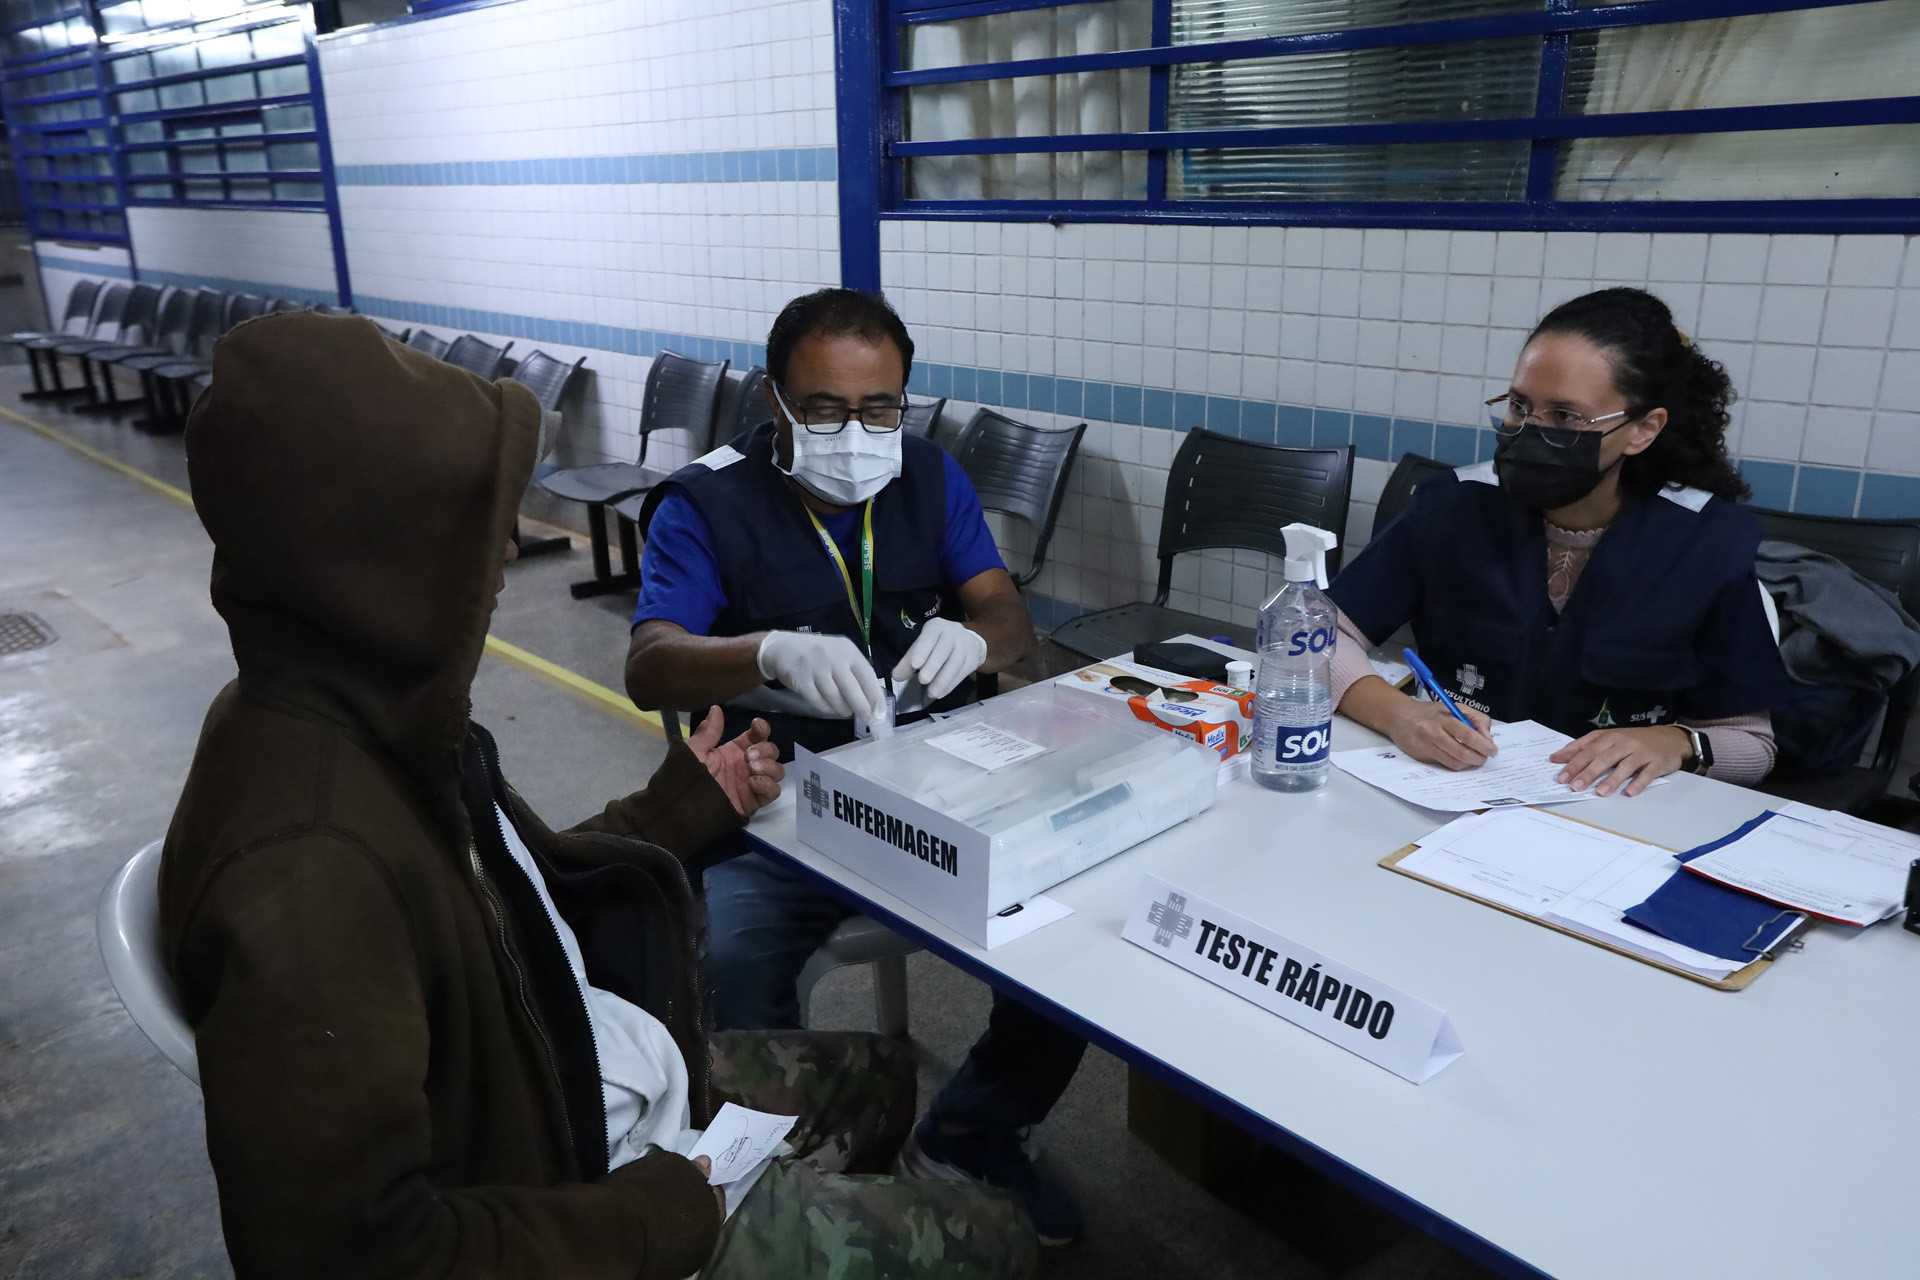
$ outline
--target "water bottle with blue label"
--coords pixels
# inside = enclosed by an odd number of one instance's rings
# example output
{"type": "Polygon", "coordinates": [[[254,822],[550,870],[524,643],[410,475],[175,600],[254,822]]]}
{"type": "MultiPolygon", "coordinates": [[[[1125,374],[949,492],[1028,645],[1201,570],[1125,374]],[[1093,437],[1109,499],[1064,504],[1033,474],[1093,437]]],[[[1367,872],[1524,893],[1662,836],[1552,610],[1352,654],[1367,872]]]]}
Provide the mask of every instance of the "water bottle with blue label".
{"type": "Polygon", "coordinates": [[[1338,544],[1335,534],[1300,522],[1283,528],[1288,550],[1285,562],[1286,585],[1262,607],[1258,635],[1259,655],[1253,736],[1252,777],[1264,787],[1282,791],[1306,791],[1325,785],[1330,769],[1332,704],[1330,663],[1337,638],[1337,610],[1322,592],[1327,583],[1324,555],[1338,544]]]}

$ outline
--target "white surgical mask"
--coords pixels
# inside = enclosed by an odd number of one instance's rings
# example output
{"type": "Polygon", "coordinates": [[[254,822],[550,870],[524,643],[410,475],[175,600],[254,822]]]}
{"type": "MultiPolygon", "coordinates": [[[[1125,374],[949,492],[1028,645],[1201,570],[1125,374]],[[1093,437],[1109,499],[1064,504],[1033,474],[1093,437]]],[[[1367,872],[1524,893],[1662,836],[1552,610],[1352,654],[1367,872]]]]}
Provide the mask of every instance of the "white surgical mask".
{"type": "Polygon", "coordinates": [[[809,492],[834,505],[850,506],[863,503],[877,494],[902,471],[901,429],[876,434],[865,430],[857,420],[848,421],[839,432],[829,435],[814,434],[798,423],[776,391],[776,399],[792,429],[792,466],[783,470],[809,492]]]}

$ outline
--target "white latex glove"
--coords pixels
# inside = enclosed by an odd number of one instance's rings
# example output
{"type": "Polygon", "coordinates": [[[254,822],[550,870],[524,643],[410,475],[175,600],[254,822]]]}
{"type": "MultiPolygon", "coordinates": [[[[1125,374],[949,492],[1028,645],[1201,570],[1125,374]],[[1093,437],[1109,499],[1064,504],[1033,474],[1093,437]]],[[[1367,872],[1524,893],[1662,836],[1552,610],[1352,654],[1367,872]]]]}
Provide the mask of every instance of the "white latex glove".
{"type": "Polygon", "coordinates": [[[844,636],[773,630],[765,636],[757,652],[757,664],[761,674],[800,695],[822,715],[832,717],[858,716],[872,722],[885,705],[885,691],[869,660],[853,642],[844,636]]]}
{"type": "Polygon", "coordinates": [[[987,658],[988,646],[983,637],[958,622],[936,617],[923,623],[921,633],[891,675],[897,684],[917,674],[932,701],[937,701],[953,691],[964,678],[978,670],[987,658]]]}

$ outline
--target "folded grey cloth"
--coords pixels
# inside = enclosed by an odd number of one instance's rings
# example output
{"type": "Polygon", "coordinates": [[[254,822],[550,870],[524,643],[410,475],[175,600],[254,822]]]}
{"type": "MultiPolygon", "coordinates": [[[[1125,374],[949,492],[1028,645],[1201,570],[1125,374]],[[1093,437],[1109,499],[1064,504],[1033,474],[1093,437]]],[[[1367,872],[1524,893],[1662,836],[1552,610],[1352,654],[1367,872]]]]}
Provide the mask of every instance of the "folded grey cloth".
{"type": "Polygon", "coordinates": [[[1774,601],[1780,616],[1780,653],[1790,676],[1805,684],[1833,684],[1887,692],[1920,663],[1920,624],[1907,614],[1894,593],[1866,579],[1836,559],[1792,543],[1768,540],[1758,544],[1756,574],[1774,601]]]}

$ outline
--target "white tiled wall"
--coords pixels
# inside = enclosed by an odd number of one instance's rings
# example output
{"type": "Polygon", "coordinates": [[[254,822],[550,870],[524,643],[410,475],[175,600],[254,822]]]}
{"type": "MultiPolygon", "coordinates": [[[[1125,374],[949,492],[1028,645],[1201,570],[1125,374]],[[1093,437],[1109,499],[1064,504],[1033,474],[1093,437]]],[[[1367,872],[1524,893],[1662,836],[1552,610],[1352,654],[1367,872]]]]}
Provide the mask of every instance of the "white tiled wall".
{"type": "MultiPolygon", "coordinates": [[[[1920,514],[1920,247],[1911,237],[1593,234],[1248,227],[893,222],[883,224],[883,282],[931,362],[1337,411],[1395,428],[1313,440],[1360,445],[1348,544],[1362,544],[1392,458],[1436,441],[1427,424],[1484,427],[1484,399],[1504,389],[1527,330],[1553,305],[1598,287],[1629,283],[1658,293],[1703,350],[1724,364],[1741,396],[1730,439],[1760,503],[1840,514],[1920,514]]],[[[1064,604],[1098,608],[1151,594],[1164,474],[1178,439],[1173,429],[1092,422],[1038,592],[1064,604]]],[[[1247,622],[1276,581],[1264,557],[1232,552],[1179,565],[1174,605],[1247,622]]],[[[1014,416],[1067,425],[1083,417],[1014,410],[1014,416]]],[[[1490,433],[1478,431],[1479,457],[1488,456],[1490,433]]]]}
{"type": "Polygon", "coordinates": [[[326,213],[320,211],[153,207],[134,206],[126,210],[129,234],[141,277],[183,286],[206,282],[209,286],[309,301],[333,302],[337,299],[334,258],[326,213]]]}
{"type": "MultiPolygon", "coordinates": [[[[584,354],[591,376],[568,410],[569,425],[553,462],[632,459],[647,360],[629,335],[655,335],[656,345],[678,346],[680,336],[757,344],[787,298],[839,279],[836,185],[830,180],[698,182],[580,180],[533,184],[450,168],[463,162],[534,161],[833,146],[832,13],[821,0],[525,0],[427,21],[339,33],[321,42],[321,57],[354,293],[361,310],[406,326],[435,307],[485,315],[472,325],[426,324],[443,338],[468,330],[571,360],[584,354]],[[600,347],[513,336],[540,331],[529,320],[601,325],[600,347]]],[[[671,464],[691,456],[690,441],[668,432],[650,446],[649,459],[671,464]]]]}

